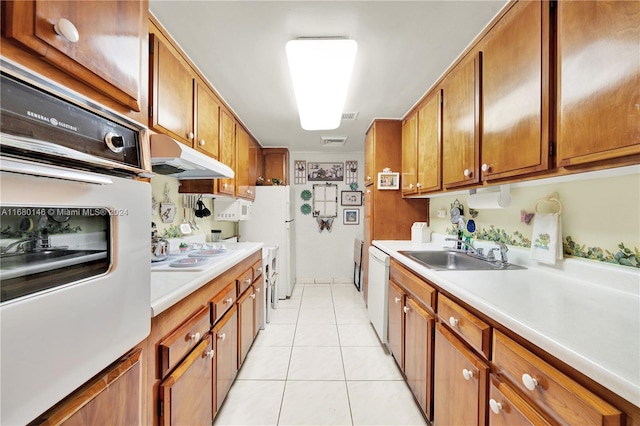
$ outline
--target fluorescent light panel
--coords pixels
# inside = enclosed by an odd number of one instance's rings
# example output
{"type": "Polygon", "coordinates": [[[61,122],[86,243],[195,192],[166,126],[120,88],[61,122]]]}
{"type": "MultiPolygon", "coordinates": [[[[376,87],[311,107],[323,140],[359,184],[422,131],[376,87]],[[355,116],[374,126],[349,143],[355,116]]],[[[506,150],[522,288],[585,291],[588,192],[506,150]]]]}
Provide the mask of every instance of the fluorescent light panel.
{"type": "Polygon", "coordinates": [[[339,127],[357,50],[357,41],[346,39],[330,39],[298,39],[287,42],[286,51],[291,74],[302,128],[306,130],[330,130],[339,127]]]}

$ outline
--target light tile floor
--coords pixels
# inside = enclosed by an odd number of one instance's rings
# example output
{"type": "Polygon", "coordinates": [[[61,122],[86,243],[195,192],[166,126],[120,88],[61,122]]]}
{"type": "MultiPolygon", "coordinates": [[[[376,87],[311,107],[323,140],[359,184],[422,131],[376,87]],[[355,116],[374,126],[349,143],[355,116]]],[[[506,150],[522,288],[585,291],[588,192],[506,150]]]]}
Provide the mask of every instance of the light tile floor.
{"type": "Polygon", "coordinates": [[[297,284],[291,298],[280,302],[269,323],[258,335],[214,423],[219,425],[426,425],[425,421],[392,357],[386,354],[369,322],[363,300],[353,284],[297,284]]]}

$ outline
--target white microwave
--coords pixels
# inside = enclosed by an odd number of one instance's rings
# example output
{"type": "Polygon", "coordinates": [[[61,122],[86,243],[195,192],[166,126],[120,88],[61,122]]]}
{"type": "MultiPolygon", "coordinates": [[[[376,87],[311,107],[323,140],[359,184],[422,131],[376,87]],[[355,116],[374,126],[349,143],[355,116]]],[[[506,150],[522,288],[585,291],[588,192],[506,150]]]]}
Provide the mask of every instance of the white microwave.
{"type": "Polygon", "coordinates": [[[234,222],[250,220],[251,214],[252,202],[247,200],[235,199],[230,199],[216,198],[214,201],[214,212],[215,220],[220,221],[229,221],[234,222]]]}

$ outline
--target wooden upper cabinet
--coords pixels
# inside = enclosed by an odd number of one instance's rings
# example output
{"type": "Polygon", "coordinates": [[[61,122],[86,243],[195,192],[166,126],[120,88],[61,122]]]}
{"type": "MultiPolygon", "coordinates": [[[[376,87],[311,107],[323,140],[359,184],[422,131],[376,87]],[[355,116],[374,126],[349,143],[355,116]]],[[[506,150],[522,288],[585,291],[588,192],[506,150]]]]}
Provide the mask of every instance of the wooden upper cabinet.
{"type": "Polygon", "coordinates": [[[442,167],[443,185],[445,189],[479,182],[479,133],[478,129],[479,101],[479,91],[478,76],[480,68],[481,58],[479,54],[470,53],[467,59],[456,66],[451,72],[443,83],[442,128],[442,167]]]}
{"type": "Polygon", "coordinates": [[[190,146],[193,146],[193,75],[189,66],[179,54],[168,43],[164,41],[156,34],[150,34],[150,67],[152,87],[150,94],[151,113],[150,118],[150,126],[156,130],[190,146]]]}
{"type": "Polygon", "coordinates": [[[196,80],[194,92],[195,96],[194,105],[194,126],[195,130],[194,145],[200,151],[208,155],[217,159],[219,156],[219,116],[220,104],[215,95],[200,81],[196,80]]]}
{"type": "Polygon", "coordinates": [[[255,175],[254,184],[257,185],[259,181],[261,185],[264,183],[265,169],[265,160],[262,147],[256,140],[252,138],[252,145],[251,149],[252,153],[250,159],[250,161],[256,166],[252,168],[255,170],[255,175]]]}
{"type": "Polygon", "coordinates": [[[402,195],[408,195],[416,194],[418,190],[416,185],[417,181],[418,166],[417,127],[417,113],[413,113],[402,122],[402,164],[401,183],[402,195]]]}
{"type": "Polygon", "coordinates": [[[435,94],[431,95],[418,110],[417,135],[417,181],[416,185],[419,193],[425,193],[435,191],[441,189],[441,107],[441,92],[438,90],[435,94]]]}
{"type": "Polygon", "coordinates": [[[558,166],[569,166],[640,153],[640,57],[639,51],[640,39],[640,1],[559,1],[557,15],[558,28],[557,33],[557,122],[558,166]]]}
{"type": "Polygon", "coordinates": [[[547,1],[519,1],[507,12],[480,43],[479,49],[482,53],[482,83],[481,97],[482,103],[481,170],[483,180],[501,178],[549,169],[549,48],[550,42],[549,5],[547,1]]]}
{"type": "Polygon", "coordinates": [[[235,170],[236,174],[235,178],[236,184],[236,196],[252,200],[256,197],[252,194],[252,189],[255,185],[255,180],[250,183],[250,145],[251,143],[250,136],[242,126],[236,124],[236,165],[235,170]]]}
{"type": "MultiPolygon", "coordinates": [[[[219,131],[220,145],[220,151],[219,160],[234,170],[236,170],[236,165],[235,161],[236,157],[236,135],[235,137],[236,127],[235,119],[226,109],[220,108],[220,127],[219,131]]],[[[225,178],[223,179],[218,179],[218,193],[228,195],[235,196],[235,178],[225,178]]]]}
{"type": "Polygon", "coordinates": [[[271,185],[273,177],[274,178],[280,179],[280,185],[289,185],[289,150],[286,148],[263,148],[264,162],[264,178],[267,185],[271,185]]]}
{"type": "Polygon", "coordinates": [[[84,2],[68,1],[6,1],[3,20],[4,35],[34,52],[45,60],[121,104],[135,111],[140,111],[141,92],[142,40],[146,40],[146,25],[148,1],[109,0],[84,2]],[[56,32],[53,26],[62,19],[66,19],[76,28],[79,38],[75,43],[56,32]]]}

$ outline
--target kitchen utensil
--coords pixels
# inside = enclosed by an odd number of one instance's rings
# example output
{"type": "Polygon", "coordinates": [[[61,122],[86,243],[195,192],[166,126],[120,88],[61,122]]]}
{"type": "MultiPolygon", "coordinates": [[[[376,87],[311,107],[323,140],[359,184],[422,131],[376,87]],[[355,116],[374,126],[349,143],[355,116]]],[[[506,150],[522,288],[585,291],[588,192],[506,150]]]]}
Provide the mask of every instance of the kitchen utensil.
{"type": "Polygon", "coordinates": [[[169,252],[169,242],[163,238],[157,236],[157,231],[156,224],[152,221],[151,234],[151,261],[156,262],[161,261],[167,259],[169,252]]]}
{"type": "Polygon", "coordinates": [[[195,211],[195,215],[200,218],[205,217],[207,217],[211,215],[211,211],[206,207],[200,198],[197,202],[197,208],[195,211]]]}

